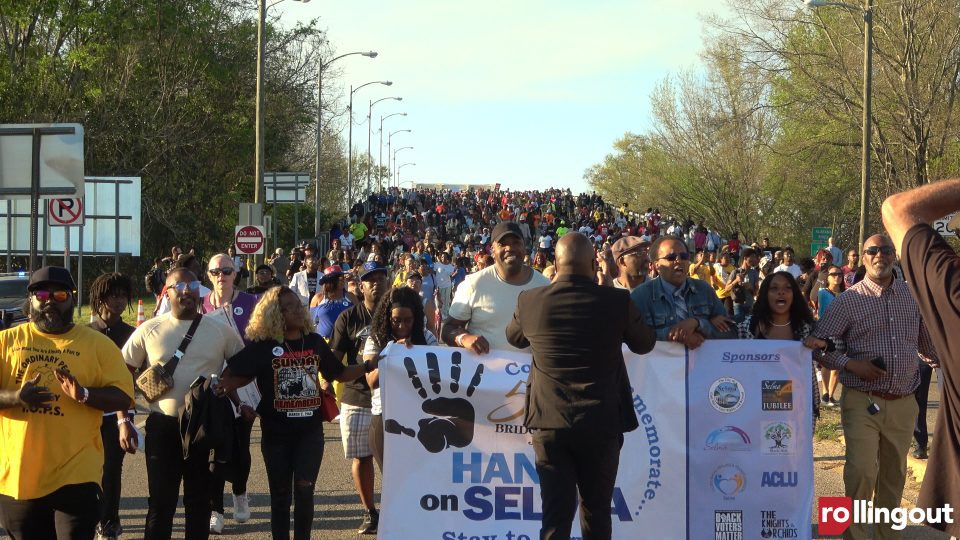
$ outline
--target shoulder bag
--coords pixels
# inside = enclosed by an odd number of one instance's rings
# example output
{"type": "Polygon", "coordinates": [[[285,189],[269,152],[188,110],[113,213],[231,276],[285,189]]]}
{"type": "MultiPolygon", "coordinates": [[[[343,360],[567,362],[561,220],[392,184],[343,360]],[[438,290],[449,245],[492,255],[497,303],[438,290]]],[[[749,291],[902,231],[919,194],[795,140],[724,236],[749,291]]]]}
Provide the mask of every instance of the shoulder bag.
{"type": "Polygon", "coordinates": [[[173,377],[174,372],[179,362],[192,339],[203,315],[198,315],[193,321],[180,345],[171,358],[165,364],[159,363],[152,365],[142,372],[136,381],[136,385],[141,391],[148,402],[153,404],[165,394],[172,389],[174,384],[173,377]]]}

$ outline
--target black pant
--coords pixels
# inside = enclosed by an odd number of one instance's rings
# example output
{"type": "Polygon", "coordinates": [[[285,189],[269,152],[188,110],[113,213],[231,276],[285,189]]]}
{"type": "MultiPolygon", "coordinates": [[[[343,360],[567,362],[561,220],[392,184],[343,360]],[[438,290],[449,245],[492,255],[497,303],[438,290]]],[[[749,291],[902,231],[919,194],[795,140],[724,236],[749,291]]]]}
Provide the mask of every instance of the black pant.
{"type": "Polygon", "coordinates": [[[87,540],[93,538],[100,513],[101,495],[100,487],[95,483],[66,485],[49,494],[40,498],[25,500],[18,500],[0,494],[0,521],[13,539],[20,540],[48,540],[52,539],[87,540]]]}
{"type": "Polygon", "coordinates": [[[924,362],[920,362],[920,383],[914,394],[919,407],[914,434],[914,438],[918,448],[926,449],[928,445],[928,436],[927,419],[926,419],[929,389],[931,383],[933,368],[924,362]]]}
{"type": "Polygon", "coordinates": [[[586,434],[568,429],[534,431],[533,444],[536,456],[536,468],[539,476],[543,514],[540,540],[568,540],[571,534],[572,522],[578,506],[577,495],[579,490],[580,500],[581,531],[583,540],[610,539],[612,534],[611,508],[613,492],[619,464],[619,454],[624,440],[622,434],[586,434]]]}
{"type": "Polygon", "coordinates": [[[324,445],[323,425],[319,424],[312,428],[290,433],[277,433],[264,430],[261,446],[271,497],[271,530],[273,540],[289,540],[290,506],[294,501],[294,540],[310,540],[314,512],[314,488],[322,460],[324,445]]]}
{"type": "Polygon", "coordinates": [[[183,480],[183,502],[186,517],[185,536],[187,540],[206,540],[209,536],[210,500],[210,480],[209,457],[205,455],[192,456],[184,460],[178,419],[158,413],[151,413],[147,420],[145,447],[149,495],[144,540],[167,540],[171,537],[173,517],[176,511],[181,480],[183,480]]]}
{"type": "Polygon", "coordinates": [[[384,449],[384,432],[382,415],[372,414],[368,442],[375,460],[382,473],[383,469],[384,449]]]}
{"type": "Polygon", "coordinates": [[[253,424],[240,417],[234,420],[234,445],[230,463],[226,471],[220,467],[216,468],[212,474],[211,503],[212,510],[224,514],[224,492],[226,480],[230,479],[233,494],[238,495],[247,493],[247,482],[251,467],[250,440],[253,424]]]}
{"type": "Polygon", "coordinates": [[[122,467],[125,454],[119,443],[119,429],[116,422],[117,418],[114,414],[104,415],[100,431],[104,448],[104,462],[102,480],[102,487],[103,493],[100,517],[100,525],[106,525],[109,521],[119,525],[119,507],[121,496],[122,467]]]}

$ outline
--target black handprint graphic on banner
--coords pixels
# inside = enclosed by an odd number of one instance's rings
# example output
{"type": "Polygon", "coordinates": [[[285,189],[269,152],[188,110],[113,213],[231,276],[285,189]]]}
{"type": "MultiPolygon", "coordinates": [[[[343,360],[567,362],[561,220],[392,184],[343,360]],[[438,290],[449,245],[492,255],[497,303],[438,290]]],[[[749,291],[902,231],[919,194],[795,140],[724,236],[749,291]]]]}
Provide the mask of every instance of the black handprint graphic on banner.
{"type": "MultiPolygon", "coordinates": [[[[437,453],[451,447],[463,448],[472,442],[474,430],[475,410],[470,401],[461,397],[438,397],[428,398],[429,394],[418,373],[414,360],[410,357],[405,357],[403,363],[412,386],[424,401],[421,408],[430,417],[419,420],[419,432],[404,426],[392,418],[384,421],[384,432],[415,437],[428,452],[437,453]]],[[[439,359],[434,352],[426,353],[429,382],[432,392],[438,396],[442,390],[439,359]]],[[[461,363],[461,353],[457,350],[451,354],[451,392],[457,393],[460,387],[461,363]]],[[[480,383],[483,372],[483,366],[479,364],[466,390],[466,397],[471,397],[480,383]]]]}

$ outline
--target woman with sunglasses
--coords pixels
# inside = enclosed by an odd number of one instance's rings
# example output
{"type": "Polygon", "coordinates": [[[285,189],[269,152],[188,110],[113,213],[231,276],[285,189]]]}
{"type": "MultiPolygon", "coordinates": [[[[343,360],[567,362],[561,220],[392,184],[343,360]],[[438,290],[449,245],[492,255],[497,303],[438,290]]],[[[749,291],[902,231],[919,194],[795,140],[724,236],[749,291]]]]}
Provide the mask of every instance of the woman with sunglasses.
{"type": "Polygon", "coordinates": [[[314,332],[312,319],[296,293],[286,286],[278,286],[267,291],[255,307],[246,331],[246,337],[250,344],[229,360],[217,392],[221,395],[255,381],[262,395],[257,411],[262,429],[261,449],[270,487],[272,537],[276,540],[287,540],[290,535],[290,504],[294,502],[294,540],[309,540],[314,516],[313,493],[323,454],[324,439],[319,376],[329,381],[353,381],[376,368],[376,359],[357,365],[344,366],[333,354],[323,338],[314,332]]]}
{"type": "MultiPolygon", "coordinates": [[[[752,312],[737,327],[739,339],[774,339],[800,341],[821,349],[827,347],[824,341],[811,337],[815,324],[813,316],[807,304],[804,300],[798,283],[788,271],[777,271],[766,277],[761,284],[752,312]]],[[[814,419],[819,418],[819,403],[818,388],[816,383],[815,366],[811,355],[812,403],[814,419]]]]}
{"type": "MultiPolygon", "coordinates": [[[[254,295],[236,290],[235,286],[236,270],[234,259],[227,254],[217,254],[210,259],[207,272],[213,290],[202,299],[202,312],[224,322],[243,338],[257,299],[254,295]]],[[[239,523],[245,523],[250,517],[249,503],[246,486],[251,467],[250,438],[256,414],[253,406],[238,394],[230,395],[236,411],[234,451],[230,475],[233,497],[233,519],[239,523]]],[[[227,474],[222,469],[218,469],[212,474],[210,532],[220,534],[224,527],[224,489],[227,474]]],[[[244,396],[256,395],[249,392],[253,387],[241,391],[244,396]]]]}
{"type": "MultiPolygon", "coordinates": [[[[827,286],[818,290],[816,302],[818,313],[818,320],[822,319],[829,306],[846,288],[843,269],[836,265],[831,265],[823,269],[827,277],[827,286]]],[[[839,402],[833,397],[839,379],[837,371],[821,366],[822,392],[821,400],[823,405],[836,406],[839,402]]]]}
{"type": "MultiPolygon", "coordinates": [[[[371,339],[367,340],[363,355],[364,361],[375,361],[386,346],[392,342],[403,344],[409,348],[415,345],[437,345],[436,336],[425,328],[425,316],[423,306],[418,293],[409,287],[393,288],[381,301],[376,308],[371,329],[371,339]]],[[[379,384],[379,370],[375,369],[366,375],[366,380],[372,391],[372,415],[369,439],[369,443],[378,466],[383,470],[383,438],[382,405],[379,384]]]]}

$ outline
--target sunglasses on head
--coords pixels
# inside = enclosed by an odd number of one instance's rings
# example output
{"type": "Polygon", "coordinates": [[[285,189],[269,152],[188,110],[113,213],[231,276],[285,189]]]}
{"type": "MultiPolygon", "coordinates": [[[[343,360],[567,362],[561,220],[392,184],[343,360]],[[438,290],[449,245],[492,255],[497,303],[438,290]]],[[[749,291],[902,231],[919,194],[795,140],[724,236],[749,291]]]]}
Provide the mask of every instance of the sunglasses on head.
{"type": "Polygon", "coordinates": [[[41,302],[46,301],[52,298],[55,302],[63,302],[70,298],[70,292],[63,290],[50,291],[42,289],[38,289],[31,292],[34,297],[41,302]]]}
{"type": "Polygon", "coordinates": [[[168,287],[168,290],[172,289],[178,293],[182,293],[188,289],[192,291],[198,291],[200,287],[200,281],[194,281],[188,282],[178,282],[168,287]]]}
{"type": "Polygon", "coordinates": [[[871,246],[871,247],[864,249],[864,253],[871,256],[875,256],[879,253],[885,255],[891,255],[895,253],[895,249],[891,246],[871,246]]]}
{"type": "Polygon", "coordinates": [[[216,268],[208,270],[209,274],[216,277],[222,274],[228,276],[232,275],[236,271],[232,268],[226,267],[228,268],[216,268]]]}
{"type": "Polygon", "coordinates": [[[671,253],[666,256],[660,257],[657,259],[664,259],[670,262],[674,262],[678,259],[683,260],[690,260],[690,254],[686,252],[682,252],[680,253],[671,253]]]}
{"type": "Polygon", "coordinates": [[[844,273],[840,272],[830,272],[828,275],[828,276],[833,277],[842,277],[844,273]]]}

